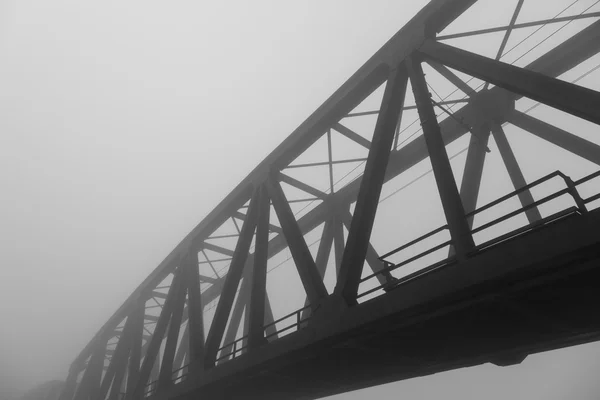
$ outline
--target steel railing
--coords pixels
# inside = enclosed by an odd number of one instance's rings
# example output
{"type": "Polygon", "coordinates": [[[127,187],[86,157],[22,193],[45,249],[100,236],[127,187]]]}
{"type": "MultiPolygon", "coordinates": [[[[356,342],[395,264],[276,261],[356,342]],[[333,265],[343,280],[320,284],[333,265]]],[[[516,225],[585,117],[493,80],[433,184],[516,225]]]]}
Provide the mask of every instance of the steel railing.
{"type": "MultiPolygon", "coordinates": [[[[577,189],[578,186],[600,176],[600,170],[588,175],[574,182],[571,178],[559,171],[555,171],[506,195],[499,198],[465,215],[466,218],[471,218],[522,193],[542,184],[556,177],[561,177],[567,188],[555,192],[471,230],[472,235],[497,225],[520,214],[567,194],[572,197],[576,205],[558,212],[522,227],[496,237],[478,245],[467,256],[469,257],[500,243],[572,215],[587,213],[587,204],[600,198],[600,192],[586,199],[582,198],[577,189]]],[[[360,280],[360,283],[366,282],[376,276],[391,272],[420,259],[453,243],[452,239],[446,241],[407,259],[399,263],[388,262],[387,258],[398,253],[439,233],[448,229],[448,225],[444,225],[379,257],[384,264],[384,268],[360,280]]],[[[359,294],[357,299],[382,289],[390,289],[456,262],[456,256],[450,256],[445,259],[400,278],[377,286],[359,294]]]]}

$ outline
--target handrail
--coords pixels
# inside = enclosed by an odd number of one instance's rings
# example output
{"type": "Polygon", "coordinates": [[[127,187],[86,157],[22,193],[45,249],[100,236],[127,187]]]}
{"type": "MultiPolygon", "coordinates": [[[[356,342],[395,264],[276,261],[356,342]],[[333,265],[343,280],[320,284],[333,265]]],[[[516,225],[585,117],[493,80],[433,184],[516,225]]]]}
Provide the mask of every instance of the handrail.
{"type": "Polygon", "coordinates": [[[475,251],[479,252],[495,245],[501,242],[523,234],[529,231],[534,230],[543,225],[546,225],[570,215],[577,214],[575,213],[581,214],[576,206],[571,207],[530,224],[504,234],[480,244],[476,246],[475,251]]]}
{"type": "Polygon", "coordinates": [[[308,304],[307,306],[292,312],[264,326],[266,328],[267,328],[276,324],[298,313],[307,309],[311,308],[310,304],[309,306],[308,304]]]}
{"type": "Polygon", "coordinates": [[[415,244],[444,230],[448,228],[448,225],[445,225],[432,231],[410,242],[379,257],[378,258],[379,260],[383,260],[383,259],[388,257],[391,255],[395,254],[400,251],[415,244]]]}
{"type": "MultiPolygon", "coordinates": [[[[268,328],[293,316],[296,316],[296,322],[286,327],[271,333],[265,336],[266,339],[296,327],[300,330],[300,325],[310,319],[310,316],[306,318],[302,319],[301,313],[305,310],[312,308],[308,305],[290,313],[268,324],[264,325],[265,330],[268,328]]],[[[219,350],[220,351],[228,348],[233,347],[232,351],[216,359],[218,361],[225,359],[229,357],[235,358],[239,352],[249,347],[247,345],[237,348],[237,343],[244,340],[248,338],[248,334],[222,346],[219,350]]]]}
{"type": "Polygon", "coordinates": [[[172,375],[184,369],[185,368],[186,368],[191,364],[189,363],[177,369],[172,371],[172,375]]]}
{"type": "Polygon", "coordinates": [[[582,178],[581,178],[573,183],[576,185],[576,186],[584,183],[590,180],[600,176],[600,170],[597,171],[582,178]]]}
{"type": "Polygon", "coordinates": [[[600,193],[597,194],[592,196],[586,199],[584,199],[584,203],[586,203],[586,204],[596,200],[600,199],[600,193]]]}
{"type": "Polygon", "coordinates": [[[476,233],[481,231],[506,220],[509,219],[530,209],[538,206],[563,195],[569,193],[569,189],[567,188],[554,193],[534,202],[520,208],[507,214],[471,230],[471,233],[476,233]]]}
{"type": "MultiPolygon", "coordinates": [[[[489,209],[529,189],[547,181],[555,177],[562,177],[568,187],[559,193],[555,193],[554,197],[548,196],[541,200],[530,204],[512,213],[503,219],[499,219],[492,221],[494,223],[489,223],[482,227],[472,230],[472,234],[477,232],[527,210],[561,195],[569,193],[569,183],[570,179],[560,171],[557,170],[501,197],[477,209],[465,214],[465,217],[470,217],[489,209]]],[[[448,225],[444,225],[401,246],[377,258],[382,261],[386,258],[403,250],[448,228],[448,225]]],[[[586,181],[594,178],[600,175],[600,170],[579,180],[574,184],[575,186],[586,181]]],[[[373,274],[373,276],[383,272],[385,269],[373,274]]]]}
{"type": "Polygon", "coordinates": [[[567,178],[562,172],[557,170],[533,182],[513,191],[477,209],[465,214],[466,218],[473,216],[490,208],[518,194],[547,181],[555,177],[559,176],[565,179],[567,178]]]}
{"type": "MultiPolygon", "coordinates": [[[[500,236],[484,243],[476,247],[474,252],[469,253],[468,256],[490,246],[542,225],[571,214],[588,212],[584,204],[600,199],[600,193],[583,200],[577,190],[577,186],[600,176],[600,170],[590,174],[574,182],[566,175],[560,171],[556,170],[477,209],[465,214],[466,218],[472,217],[497,205],[521,193],[557,177],[561,177],[567,187],[533,202],[471,230],[472,234],[479,232],[554,199],[566,194],[570,194],[577,205],[546,218],[500,236]]],[[[396,264],[385,261],[386,258],[403,250],[448,228],[448,225],[444,225],[377,258],[386,264],[384,268],[360,280],[360,284],[380,274],[392,271],[412,262],[444,247],[452,244],[452,239],[396,264]]],[[[404,282],[405,278],[419,276],[423,273],[431,272],[431,266],[408,275],[399,280],[395,280],[378,286],[359,295],[359,298],[387,286],[396,287],[399,283],[404,282]]],[[[451,257],[432,265],[435,266],[439,264],[447,265],[452,257],[451,257]]]]}
{"type": "Polygon", "coordinates": [[[389,266],[385,267],[370,275],[360,280],[359,283],[362,283],[366,281],[379,274],[392,271],[411,262],[423,257],[448,245],[452,244],[451,240],[447,241],[421,253],[406,260],[398,264],[392,264],[389,266]]]}

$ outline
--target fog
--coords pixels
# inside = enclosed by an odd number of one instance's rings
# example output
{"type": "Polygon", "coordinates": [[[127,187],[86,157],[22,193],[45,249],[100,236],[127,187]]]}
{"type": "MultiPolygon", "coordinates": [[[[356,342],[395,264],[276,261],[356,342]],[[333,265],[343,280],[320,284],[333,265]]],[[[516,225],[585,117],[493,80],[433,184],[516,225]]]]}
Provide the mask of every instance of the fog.
{"type": "MultiPolygon", "coordinates": [[[[11,399],[34,385],[50,379],[65,379],[70,362],[131,292],[228,192],[427,2],[422,0],[318,1],[154,1],[0,0],[0,399],[11,399]]],[[[397,383],[334,397],[340,399],[391,398],[424,399],[443,396],[450,399],[508,398],[561,399],[574,392],[587,399],[600,388],[594,375],[600,365],[600,346],[588,345],[530,357],[521,365],[504,369],[490,365],[397,383]]]]}

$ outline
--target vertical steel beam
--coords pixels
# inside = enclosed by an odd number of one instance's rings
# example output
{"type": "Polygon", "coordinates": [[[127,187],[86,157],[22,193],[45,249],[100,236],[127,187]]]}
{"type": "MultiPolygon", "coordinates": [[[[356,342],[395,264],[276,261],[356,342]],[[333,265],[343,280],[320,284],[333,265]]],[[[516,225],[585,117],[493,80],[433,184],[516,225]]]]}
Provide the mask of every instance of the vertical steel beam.
{"type": "MultiPolygon", "coordinates": [[[[501,125],[494,122],[491,126],[492,132],[502,158],[514,187],[516,191],[526,185],[526,182],[515,156],[507,139],[504,131],[501,125]]],[[[534,200],[530,190],[525,190],[518,194],[519,199],[523,207],[524,207],[534,202],[534,200]]],[[[525,213],[529,222],[532,223],[541,219],[541,215],[537,207],[526,210],[525,213]]]]}
{"type": "Polygon", "coordinates": [[[485,57],[474,53],[428,39],[418,50],[427,56],[441,63],[505,89],[548,105],[597,124],[600,124],[600,99],[600,93],[596,91],[551,77],[531,70],[521,68],[485,57]]]}
{"type": "Polygon", "coordinates": [[[127,387],[126,392],[128,396],[132,395],[135,390],[135,386],[139,378],[139,374],[141,358],[144,322],[145,306],[143,301],[141,301],[134,309],[128,318],[132,318],[133,328],[132,326],[131,348],[128,369],[127,387]]]}
{"type": "Polygon", "coordinates": [[[298,272],[311,304],[318,304],[321,299],[327,296],[327,291],[320,277],[313,259],[289,204],[277,179],[274,175],[267,182],[268,191],[278,218],[298,272]]]}
{"type": "Polygon", "coordinates": [[[188,307],[188,324],[186,328],[186,339],[189,343],[189,349],[191,364],[191,371],[195,372],[203,368],[205,338],[203,316],[203,308],[200,287],[200,282],[198,262],[198,251],[191,248],[183,261],[183,267],[187,277],[188,307]]]}
{"type": "Polygon", "coordinates": [[[209,368],[214,366],[217,354],[226,326],[227,322],[235,297],[236,291],[243,273],[244,266],[248,257],[249,248],[251,244],[255,229],[258,215],[258,192],[255,191],[249,205],[248,213],[244,221],[240,234],[228,272],[226,276],[222,291],[206,342],[205,351],[205,367],[209,368]]]}
{"type": "Polygon", "coordinates": [[[179,335],[182,321],[182,316],[186,297],[187,289],[186,285],[187,281],[184,268],[180,266],[177,273],[181,276],[177,280],[177,285],[174,303],[168,329],[167,336],[160,369],[158,387],[159,391],[173,384],[172,379],[173,365],[175,353],[179,339],[179,335]]]}
{"type": "Polygon", "coordinates": [[[405,65],[400,65],[390,71],[375,128],[365,168],[358,195],[354,213],[349,231],[346,247],[343,255],[341,269],[335,289],[335,293],[341,295],[349,305],[356,304],[356,298],[363,265],[365,261],[371,233],[383,183],[398,120],[399,120],[404,101],[407,83],[407,75],[405,65]]]}
{"type": "Polygon", "coordinates": [[[246,308],[246,318],[249,322],[248,343],[249,349],[256,348],[267,343],[264,333],[265,317],[267,272],[269,229],[270,205],[267,188],[263,185],[258,189],[260,192],[259,215],[256,233],[254,259],[254,265],[251,286],[249,307],[246,308]]]}
{"type": "Polygon", "coordinates": [[[410,78],[426,144],[429,152],[431,163],[444,211],[451,235],[454,247],[459,258],[464,258],[474,247],[473,239],[465,217],[465,213],[456,184],[448,157],[427,87],[420,60],[411,57],[407,62],[410,78]]]}
{"type": "Polygon", "coordinates": [[[518,111],[513,111],[507,120],[514,125],[535,135],[545,140],[585,159],[600,166],[600,146],[547,123],[528,115],[518,111]]]}

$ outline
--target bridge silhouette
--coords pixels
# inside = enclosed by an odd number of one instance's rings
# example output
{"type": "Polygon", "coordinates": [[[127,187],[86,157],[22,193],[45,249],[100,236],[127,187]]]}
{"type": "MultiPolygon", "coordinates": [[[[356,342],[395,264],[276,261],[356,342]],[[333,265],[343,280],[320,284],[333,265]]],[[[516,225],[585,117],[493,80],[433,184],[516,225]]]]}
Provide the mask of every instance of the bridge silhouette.
{"type": "MultiPolygon", "coordinates": [[[[588,64],[600,51],[600,13],[585,10],[577,14],[520,22],[521,0],[506,25],[465,32],[460,29],[460,19],[478,0],[432,0],[245,178],[205,219],[198,224],[133,292],[73,361],[60,396],[60,400],[211,399],[312,399],[409,378],[485,363],[506,366],[522,362],[529,354],[600,340],[600,320],[595,304],[600,304],[600,171],[593,170],[574,178],[555,168],[527,182],[505,131],[513,126],[596,166],[600,165],[600,145],[529,113],[541,104],[595,128],[600,124],[600,93],[577,83],[600,67],[583,70],[581,75],[565,79],[565,73],[588,64]],[[446,223],[431,231],[402,243],[389,230],[384,244],[373,241],[381,204],[431,171],[446,223]],[[511,37],[519,30],[556,26],[558,30],[574,21],[586,21],[588,25],[567,37],[553,36],[554,47],[528,60],[531,50],[509,62],[511,37]],[[268,283],[269,274],[285,262],[294,266],[304,299],[288,314],[275,313],[268,283]],[[515,189],[484,205],[478,200],[491,138],[515,189]],[[450,147],[461,139],[468,143],[460,185],[451,164],[450,147]],[[490,56],[474,50],[460,40],[473,39],[485,44],[489,33],[501,33],[502,40],[490,56]],[[324,149],[324,160],[314,156],[316,148],[324,149]],[[424,161],[432,170],[418,175],[424,161]],[[333,284],[325,282],[329,270],[333,284]]],[[[278,281],[279,290],[286,290],[286,284],[278,281]]]]}

